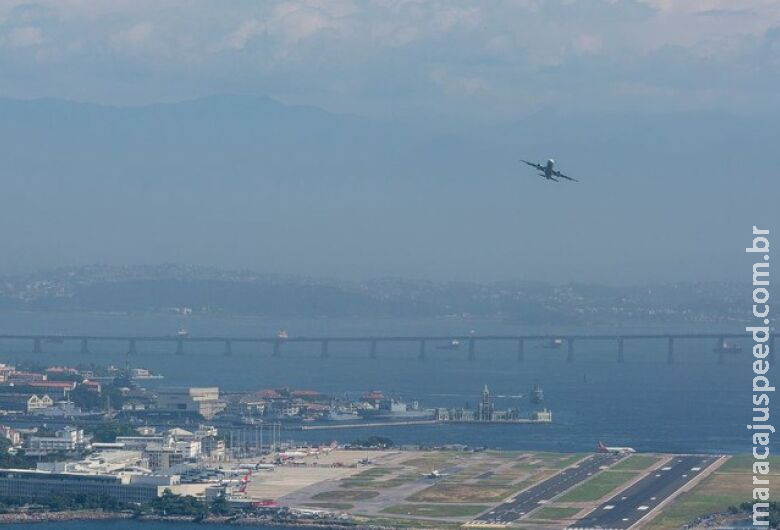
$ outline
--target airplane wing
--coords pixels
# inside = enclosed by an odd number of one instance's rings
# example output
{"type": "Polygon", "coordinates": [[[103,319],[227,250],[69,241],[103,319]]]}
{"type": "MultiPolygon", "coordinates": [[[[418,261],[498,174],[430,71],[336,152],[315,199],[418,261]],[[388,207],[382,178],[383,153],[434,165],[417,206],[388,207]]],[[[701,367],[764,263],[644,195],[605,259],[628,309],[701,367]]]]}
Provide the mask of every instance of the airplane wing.
{"type": "Polygon", "coordinates": [[[538,164],[524,160],[520,160],[530,166],[542,171],[546,168],[543,166],[544,165],[538,164]]]}
{"type": "Polygon", "coordinates": [[[570,177],[565,175],[559,171],[553,171],[553,174],[556,176],[570,181],[579,182],[577,179],[570,177]]]}

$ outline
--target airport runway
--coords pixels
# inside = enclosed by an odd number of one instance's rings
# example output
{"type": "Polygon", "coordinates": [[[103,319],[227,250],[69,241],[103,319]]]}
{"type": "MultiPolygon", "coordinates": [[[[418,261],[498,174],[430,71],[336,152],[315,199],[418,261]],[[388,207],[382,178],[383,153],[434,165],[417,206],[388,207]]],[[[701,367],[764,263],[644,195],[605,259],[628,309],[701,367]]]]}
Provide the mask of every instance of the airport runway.
{"type": "Polygon", "coordinates": [[[610,529],[623,530],[628,529],[687,483],[696,477],[719,458],[714,456],[675,456],[661,468],[652,472],[627,489],[605,502],[576,524],[571,526],[568,530],[601,529],[610,529]]]}
{"type": "Polygon", "coordinates": [[[497,524],[504,524],[514,521],[540,506],[544,501],[549,500],[589,478],[600,470],[601,466],[609,466],[620,460],[622,456],[611,454],[595,454],[580,462],[577,467],[570,467],[543,481],[519,493],[511,500],[500,505],[489,512],[476,518],[475,522],[497,524]]]}

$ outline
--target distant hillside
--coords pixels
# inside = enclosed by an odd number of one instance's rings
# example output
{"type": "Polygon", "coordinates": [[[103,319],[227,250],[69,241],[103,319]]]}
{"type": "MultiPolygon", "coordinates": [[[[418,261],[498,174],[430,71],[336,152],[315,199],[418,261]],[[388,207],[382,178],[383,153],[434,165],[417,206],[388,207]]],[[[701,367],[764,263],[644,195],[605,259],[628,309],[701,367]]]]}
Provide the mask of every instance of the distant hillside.
{"type": "Polygon", "coordinates": [[[0,278],[0,307],[9,310],[92,311],[137,313],[182,312],[293,317],[395,316],[400,317],[467,316],[494,317],[533,325],[608,323],[633,319],[645,321],[724,321],[744,318],[741,296],[744,291],[739,285],[718,283],[695,283],[642,286],[612,287],[589,284],[556,285],[538,282],[508,282],[484,284],[457,282],[433,282],[386,278],[364,282],[350,282],[290,276],[265,275],[247,271],[234,271],[215,268],[166,265],[160,266],[118,267],[99,266],[59,269],[32,274],[0,278]]]}

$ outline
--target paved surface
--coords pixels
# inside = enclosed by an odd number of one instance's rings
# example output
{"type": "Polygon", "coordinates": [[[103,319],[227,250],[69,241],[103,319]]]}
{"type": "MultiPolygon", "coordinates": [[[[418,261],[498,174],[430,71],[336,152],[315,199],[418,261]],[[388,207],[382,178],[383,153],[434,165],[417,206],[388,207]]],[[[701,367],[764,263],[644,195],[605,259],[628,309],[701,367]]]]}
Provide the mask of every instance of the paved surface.
{"type": "Polygon", "coordinates": [[[595,454],[582,461],[577,465],[567,468],[555,475],[517,494],[513,499],[500,505],[489,512],[474,519],[476,523],[505,524],[510,523],[542,505],[547,501],[589,478],[600,470],[601,466],[610,466],[623,457],[613,454],[595,454]]]}
{"type": "Polygon", "coordinates": [[[610,529],[623,530],[628,529],[686,484],[700,474],[718,458],[709,456],[676,456],[660,468],[656,469],[622,492],[608,500],[568,529],[570,530],[597,529],[610,529]]]}

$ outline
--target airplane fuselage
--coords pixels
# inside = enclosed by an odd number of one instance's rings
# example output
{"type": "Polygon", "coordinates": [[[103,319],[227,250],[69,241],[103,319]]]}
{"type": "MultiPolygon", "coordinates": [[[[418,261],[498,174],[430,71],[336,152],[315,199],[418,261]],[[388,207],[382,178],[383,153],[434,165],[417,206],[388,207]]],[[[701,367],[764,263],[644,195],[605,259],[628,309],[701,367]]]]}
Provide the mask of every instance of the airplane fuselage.
{"type": "Polygon", "coordinates": [[[555,164],[554,160],[549,158],[544,169],[544,173],[543,176],[548,179],[553,179],[554,164],[555,164]]]}
{"type": "Polygon", "coordinates": [[[598,442],[597,447],[597,451],[601,453],[626,454],[636,453],[636,449],[629,447],[609,447],[602,443],[603,442],[598,442]]]}
{"type": "Polygon", "coordinates": [[[520,161],[534,168],[539,172],[538,175],[549,181],[558,182],[562,179],[568,181],[576,182],[579,181],[575,178],[570,177],[555,169],[555,161],[552,159],[548,159],[544,164],[533,162],[526,160],[522,160],[520,161]]]}

